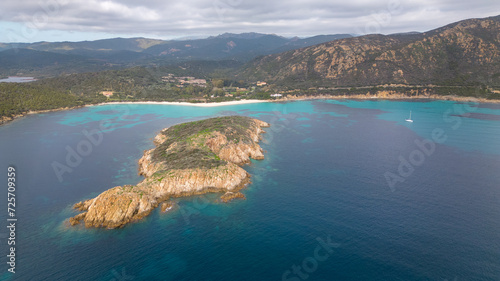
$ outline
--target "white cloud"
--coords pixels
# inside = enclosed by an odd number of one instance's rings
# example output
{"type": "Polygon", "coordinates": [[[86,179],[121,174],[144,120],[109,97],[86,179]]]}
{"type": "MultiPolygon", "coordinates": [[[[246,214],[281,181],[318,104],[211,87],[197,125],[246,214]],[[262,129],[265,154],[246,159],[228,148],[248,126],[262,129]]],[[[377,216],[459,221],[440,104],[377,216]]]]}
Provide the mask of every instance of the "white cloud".
{"type": "Polygon", "coordinates": [[[108,0],[104,1],[94,0],[23,0],[3,0],[0,5],[1,15],[0,20],[4,22],[17,22],[39,30],[58,30],[64,32],[98,32],[127,35],[134,34],[148,34],[164,37],[206,34],[213,35],[225,32],[257,32],[304,36],[308,35],[342,33],[368,33],[377,32],[386,34],[395,32],[424,31],[466,18],[492,16],[499,11],[500,6],[497,1],[479,0],[472,2],[464,0],[441,0],[437,1],[423,0],[351,0],[347,1],[305,0],[274,1],[268,0],[184,0],[180,1],[162,0],[108,0]]]}

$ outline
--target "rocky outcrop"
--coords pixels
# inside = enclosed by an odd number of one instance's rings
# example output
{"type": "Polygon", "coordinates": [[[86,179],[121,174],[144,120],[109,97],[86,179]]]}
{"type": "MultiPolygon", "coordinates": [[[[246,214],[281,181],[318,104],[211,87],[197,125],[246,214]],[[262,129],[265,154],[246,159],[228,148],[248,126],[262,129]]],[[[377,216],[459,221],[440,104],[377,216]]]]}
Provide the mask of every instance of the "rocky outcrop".
{"type": "Polygon", "coordinates": [[[154,139],[155,148],[145,151],[143,156],[139,161],[139,174],[145,176],[145,180],[134,186],[130,185],[114,187],[102,193],[95,198],[74,204],[74,208],[84,212],[70,219],[70,224],[74,225],[83,220],[86,227],[96,227],[117,228],[148,215],[153,209],[163,202],[162,209],[168,209],[171,203],[169,198],[187,196],[209,192],[228,192],[221,198],[224,203],[234,198],[240,198],[242,194],[237,191],[249,183],[249,174],[243,169],[239,165],[249,162],[250,158],[257,159],[264,159],[263,151],[259,144],[260,134],[264,132],[262,128],[270,125],[259,120],[238,116],[215,118],[177,125],[161,131],[154,139]],[[237,194],[231,198],[230,194],[237,194]]]}
{"type": "Polygon", "coordinates": [[[161,205],[161,212],[164,213],[172,209],[176,206],[176,204],[172,202],[163,202],[161,205]]]}
{"type": "Polygon", "coordinates": [[[86,212],[79,214],[76,216],[69,219],[69,223],[73,226],[74,225],[80,224],[80,221],[86,216],[86,212]]]}
{"type": "Polygon", "coordinates": [[[229,191],[220,197],[220,199],[221,201],[225,203],[226,203],[234,199],[240,198],[241,199],[246,199],[246,197],[240,192],[231,192],[229,191]]]}

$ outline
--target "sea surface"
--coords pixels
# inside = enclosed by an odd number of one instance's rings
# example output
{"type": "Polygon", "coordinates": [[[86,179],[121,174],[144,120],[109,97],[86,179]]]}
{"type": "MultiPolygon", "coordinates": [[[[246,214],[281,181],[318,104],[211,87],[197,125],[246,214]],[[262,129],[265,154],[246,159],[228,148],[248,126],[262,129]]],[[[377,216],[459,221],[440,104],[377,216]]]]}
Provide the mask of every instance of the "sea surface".
{"type": "Polygon", "coordinates": [[[0,280],[96,280],[111,281],[134,280],[406,280],[500,280],[500,106],[492,104],[467,104],[448,101],[318,100],[281,103],[260,103],[207,108],[173,105],[104,105],[26,116],[0,127],[0,183],[3,190],[0,199],[0,280]],[[252,182],[243,192],[247,199],[224,204],[216,202],[220,193],[178,199],[178,208],[163,215],[157,210],[143,220],[115,230],[68,227],[67,219],[78,213],[71,209],[74,203],[93,197],[113,186],[138,183],[137,162],[144,150],[153,148],[152,138],[163,128],[179,123],[224,115],[251,116],[272,123],[260,144],[266,151],[264,160],[254,161],[244,168],[252,175],[252,182]],[[8,272],[7,190],[7,170],[10,165],[16,168],[16,274],[8,272]],[[411,109],[414,123],[405,122],[411,109]]]}

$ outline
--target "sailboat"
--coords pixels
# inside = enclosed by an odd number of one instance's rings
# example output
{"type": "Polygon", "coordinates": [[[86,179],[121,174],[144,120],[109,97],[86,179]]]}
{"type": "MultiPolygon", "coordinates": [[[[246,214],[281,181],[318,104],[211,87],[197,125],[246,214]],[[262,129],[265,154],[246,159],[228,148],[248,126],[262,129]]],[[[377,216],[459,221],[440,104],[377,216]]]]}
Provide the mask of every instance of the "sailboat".
{"type": "Polygon", "coordinates": [[[411,112],[410,110],[410,115],[408,119],[405,119],[405,121],[409,122],[413,122],[413,120],[411,118],[411,112]]]}

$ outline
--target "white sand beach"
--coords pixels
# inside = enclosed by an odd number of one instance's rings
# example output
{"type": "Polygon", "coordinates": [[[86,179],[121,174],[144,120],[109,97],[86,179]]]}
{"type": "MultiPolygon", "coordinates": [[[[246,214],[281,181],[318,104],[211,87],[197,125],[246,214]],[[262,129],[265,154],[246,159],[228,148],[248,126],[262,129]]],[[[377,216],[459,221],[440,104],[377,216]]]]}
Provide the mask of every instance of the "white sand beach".
{"type": "Polygon", "coordinates": [[[99,105],[122,104],[151,104],[174,105],[192,106],[201,107],[213,107],[222,106],[235,105],[244,104],[257,103],[270,102],[266,100],[240,100],[238,101],[230,101],[220,102],[204,103],[200,103],[178,102],[162,102],[146,101],[142,101],[120,102],[110,102],[98,104],[99,105]]]}

